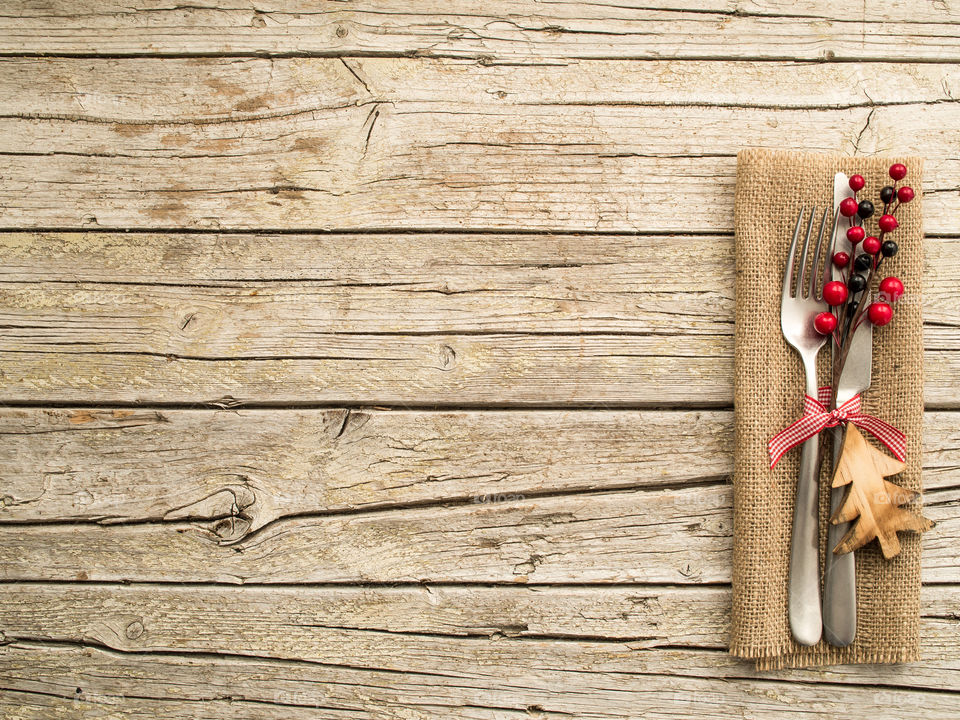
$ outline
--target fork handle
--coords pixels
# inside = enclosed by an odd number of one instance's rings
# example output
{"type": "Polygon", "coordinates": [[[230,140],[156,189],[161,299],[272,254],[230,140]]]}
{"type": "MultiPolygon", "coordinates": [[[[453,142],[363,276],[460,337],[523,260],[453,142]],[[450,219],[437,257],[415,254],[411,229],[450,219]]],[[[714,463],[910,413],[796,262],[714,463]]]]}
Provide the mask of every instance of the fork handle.
{"type": "Polygon", "coordinates": [[[818,532],[819,518],[817,473],[819,444],[817,435],[805,441],[802,447],[792,534],[789,585],[789,618],[792,635],[799,644],[807,646],[817,643],[821,637],[822,625],[819,584],[819,536],[818,532]]]}
{"type": "MultiPolygon", "coordinates": [[[[855,558],[853,551],[836,556],[833,551],[847,530],[850,523],[842,523],[837,525],[829,524],[828,529],[828,541],[825,562],[823,612],[824,637],[832,646],[844,647],[851,644],[855,637],[857,622],[855,558]]],[[[843,426],[833,429],[833,468],[837,465],[844,435],[843,426]]],[[[831,495],[831,515],[837,510],[844,497],[845,488],[832,488],[831,495]]]]}

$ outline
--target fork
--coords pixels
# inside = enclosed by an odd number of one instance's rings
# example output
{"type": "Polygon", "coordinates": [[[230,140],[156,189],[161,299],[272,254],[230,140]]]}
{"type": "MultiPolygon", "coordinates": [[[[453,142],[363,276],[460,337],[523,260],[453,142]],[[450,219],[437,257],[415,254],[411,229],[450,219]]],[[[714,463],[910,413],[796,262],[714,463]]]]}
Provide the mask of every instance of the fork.
{"type": "MultiPolygon", "coordinates": [[[[792,635],[799,644],[809,646],[818,642],[822,633],[818,556],[819,545],[818,524],[819,519],[817,481],[819,438],[815,436],[805,441],[802,448],[791,543],[789,587],[789,618],[792,635]]],[[[815,331],[814,322],[816,315],[829,307],[818,294],[815,269],[819,267],[825,227],[830,210],[824,210],[814,251],[812,267],[808,270],[807,263],[812,228],[816,211],[815,206],[810,213],[798,266],[797,247],[801,226],[806,211],[804,207],[799,212],[784,273],[781,308],[781,327],[786,342],[800,354],[804,369],[806,394],[814,398],[818,395],[816,359],[827,338],[815,331]]],[[[822,282],[829,281],[830,263],[825,262],[822,282]]]]}

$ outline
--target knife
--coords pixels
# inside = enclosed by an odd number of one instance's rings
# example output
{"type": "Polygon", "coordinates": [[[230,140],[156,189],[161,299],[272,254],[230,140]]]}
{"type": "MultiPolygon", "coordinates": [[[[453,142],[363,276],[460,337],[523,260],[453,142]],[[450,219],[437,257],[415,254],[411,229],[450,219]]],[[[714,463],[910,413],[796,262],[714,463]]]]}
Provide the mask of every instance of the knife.
{"type": "MultiPolygon", "coordinates": [[[[835,556],[833,550],[847,531],[848,523],[828,524],[824,579],[823,616],[824,637],[830,645],[842,647],[851,644],[855,638],[857,619],[855,558],[853,552],[835,556]]],[[[837,389],[837,405],[841,404],[870,387],[872,363],[872,325],[866,318],[854,333],[837,389]]],[[[834,188],[835,209],[844,198],[854,196],[845,173],[836,173],[834,188]]],[[[833,456],[831,479],[837,467],[845,433],[843,425],[833,429],[833,456]]],[[[848,252],[851,257],[850,270],[856,253],[839,226],[834,241],[834,249],[848,252]]],[[[846,488],[832,488],[831,493],[831,515],[836,511],[844,497],[846,488]]],[[[833,266],[832,275],[835,280],[843,280],[841,269],[833,266]]],[[[836,355],[835,345],[831,348],[836,355]]]]}

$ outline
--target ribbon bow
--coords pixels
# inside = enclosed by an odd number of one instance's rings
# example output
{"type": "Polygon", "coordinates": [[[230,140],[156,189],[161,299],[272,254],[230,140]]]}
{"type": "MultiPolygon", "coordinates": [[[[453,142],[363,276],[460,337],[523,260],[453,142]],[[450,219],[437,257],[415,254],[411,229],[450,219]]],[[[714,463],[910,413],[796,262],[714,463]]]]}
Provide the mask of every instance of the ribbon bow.
{"type": "Polygon", "coordinates": [[[831,388],[826,386],[818,388],[818,398],[804,395],[804,415],[776,435],[768,442],[768,452],[771,457],[771,470],[786,452],[829,427],[835,427],[845,422],[851,422],[870,433],[883,443],[900,462],[905,461],[906,436],[895,427],[878,418],[861,412],[861,396],[856,395],[833,410],[827,409],[831,399],[831,388]]]}

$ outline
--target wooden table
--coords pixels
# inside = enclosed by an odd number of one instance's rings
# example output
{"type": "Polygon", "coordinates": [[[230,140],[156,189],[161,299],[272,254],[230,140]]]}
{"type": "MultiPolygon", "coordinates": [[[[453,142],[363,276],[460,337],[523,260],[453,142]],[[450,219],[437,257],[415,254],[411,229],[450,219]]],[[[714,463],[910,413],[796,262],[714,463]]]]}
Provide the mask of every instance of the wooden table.
{"type": "Polygon", "coordinates": [[[960,457],[960,302],[960,6],[955,2],[871,1],[849,7],[826,1],[653,0],[608,4],[514,0],[324,2],[13,2],[0,12],[0,353],[0,705],[4,717],[285,718],[957,717],[960,713],[960,572],[958,568],[960,457]],[[924,538],[923,661],[903,667],[845,666],[762,674],[726,654],[730,598],[733,297],[732,196],[737,149],[749,145],[857,153],[916,152],[926,156],[926,513],[940,524],[924,538]]]}

